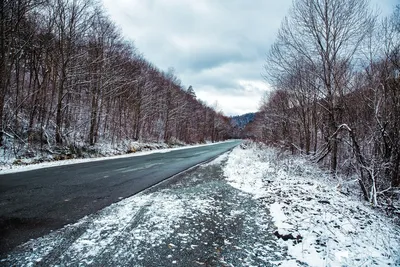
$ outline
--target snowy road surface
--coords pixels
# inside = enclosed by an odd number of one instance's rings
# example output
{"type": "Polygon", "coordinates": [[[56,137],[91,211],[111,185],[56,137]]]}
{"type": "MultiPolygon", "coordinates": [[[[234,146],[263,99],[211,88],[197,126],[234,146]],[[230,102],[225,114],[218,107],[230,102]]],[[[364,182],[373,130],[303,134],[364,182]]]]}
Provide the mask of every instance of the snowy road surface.
{"type": "Polygon", "coordinates": [[[93,215],[88,216],[76,223],[38,239],[29,242],[12,253],[5,263],[21,266],[35,264],[42,266],[87,266],[245,266],[272,266],[272,262],[282,258],[282,249],[276,243],[275,237],[271,234],[272,224],[268,211],[249,195],[229,185],[224,177],[222,168],[227,158],[226,154],[211,162],[177,176],[161,185],[150,189],[112,205],[93,215]]]}
{"type": "Polygon", "coordinates": [[[32,238],[36,238],[77,220],[112,204],[193,166],[200,163],[211,159],[229,150],[237,145],[240,141],[233,141],[186,149],[155,153],[143,156],[129,157],[46,168],[29,171],[0,175],[0,255],[4,255],[14,247],[32,238]]]}
{"type": "Polygon", "coordinates": [[[74,223],[40,238],[34,239],[16,248],[7,257],[0,261],[0,265],[10,266],[278,266],[282,267],[321,266],[400,266],[400,230],[395,218],[389,218],[359,199],[357,195],[344,190],[350,186],[344,184],[339,190],[328,175],[303,159],[284,155],[275,150],[252,144],[240,146],[210,162],[173,177],[156,186],[107,207],[74,223]]]}

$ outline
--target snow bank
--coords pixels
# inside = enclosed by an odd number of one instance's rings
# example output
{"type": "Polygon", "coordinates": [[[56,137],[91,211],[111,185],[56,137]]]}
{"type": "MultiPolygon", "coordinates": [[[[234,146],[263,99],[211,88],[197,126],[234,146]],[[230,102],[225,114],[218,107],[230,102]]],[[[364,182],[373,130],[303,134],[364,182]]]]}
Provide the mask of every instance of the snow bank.
{"type": "Polygon", "coordinates": [[[255,195],[255,197],[261,197],[265,195],[265,190],[263,189],[265,184],[264,178],[266,173],[273,171],[268,161],[261,160],[261,157],[266,155],[262,154],[258,150],[244,149],[247,145],[243,144],[238,148],[234,149],[233,153],[230,153],[226,168],[224,170],[225,175],[230,185],[243,191],[255,195]]]}
{"type": "Polygon", "coordinates": [[[345,195],[338,191],[334,183],[330,182],[328,175],[303,159],[286,156],[279,156],[277,152],[270,148],[261,148],[252,143],[235,148],[231,153],[224,171],[228,181],[232,186],[252,195],[268,208],[275,224],[276,229],[270,230],[276,235],[281,246],[287,247],[290,258],[283,262],[279,262],[280,266],[300,266],[304,263],[310,266],[377,266],[400,265],[400,228],[393,223],[385,216],[355,197],[345,195]]]}

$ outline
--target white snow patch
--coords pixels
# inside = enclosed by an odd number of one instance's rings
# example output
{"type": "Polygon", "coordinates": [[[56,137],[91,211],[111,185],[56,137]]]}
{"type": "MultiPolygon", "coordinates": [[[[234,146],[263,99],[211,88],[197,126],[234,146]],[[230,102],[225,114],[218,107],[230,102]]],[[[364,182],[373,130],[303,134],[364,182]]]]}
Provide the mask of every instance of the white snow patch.
{"type": "Polygon", "coordinates": [[[282,211],[283,205],[283,204],[276,202],[272,204],[271,204],[269,208],[271,216],[273,216],[274,220],[274,223],[277,228],[280,229],[280,234],[285,235],[289,234],[293,229],[293,225],[286,223],[288,219],[284,212],[282,211]]]}
{"type": "Polygon", "coordinates": [[[269,210],[279,235],[293,235],[288,240],[278,239],[280,245],[287,248],[289,255],[293,258],[280,262],[275,262],[280,266],[301,266],[296,261],[305,263],[311,266],[377,266],[400,265],[400,228],[387,217],[355,197],[345,195],[337,191],[335,184],[329,181],[329,175],[325,173],[304,159],[280,155],[273,149],[253,144],[248,144],[234,149],[230,155],[224,172],[229,184],[251,195],[263,203],[269,210]],[[301,241],[295,238],[301,236],[301,241]]]}
{"type": "Polygon", "coordinates": [[[262,161],[260,160],[261,154],[257,151],[243,149],[239,148],[235,148],[229,156],[226,167],[224,169],[224,173],[230,185],[243,191],[252,194],[255,198],[259,198],[265,196],[265,184],[263,178],[265,173],[273,170],[268,162],[262,161]]]}

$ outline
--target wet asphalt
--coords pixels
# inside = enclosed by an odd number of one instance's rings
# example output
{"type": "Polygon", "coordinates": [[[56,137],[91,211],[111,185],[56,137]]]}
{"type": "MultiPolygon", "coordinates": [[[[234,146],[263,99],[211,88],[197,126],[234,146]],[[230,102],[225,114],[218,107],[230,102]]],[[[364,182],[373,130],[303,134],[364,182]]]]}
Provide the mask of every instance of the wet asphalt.
{"type": "Polygon", "coordinates": [[[54,167],[11,174],[0,175],[0,259],[3,258],[17,246],[27,241],[44,235],[67,224],[75,222],[86,215],[92,214],[105,207],[120,200],[131,196],[147,188],[179,173],[191,167],[214,158],[238,145],[241,141],[235,141],[200,147],[173,151],[165,153],[157,153],[136,157],[99,161],[54,167]]]}

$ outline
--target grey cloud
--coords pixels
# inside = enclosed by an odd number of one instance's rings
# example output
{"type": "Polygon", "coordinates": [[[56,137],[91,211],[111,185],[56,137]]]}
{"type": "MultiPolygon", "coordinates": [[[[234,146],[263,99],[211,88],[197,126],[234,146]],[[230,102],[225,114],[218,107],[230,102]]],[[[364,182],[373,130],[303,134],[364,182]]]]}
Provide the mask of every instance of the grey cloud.
{"type": "Polygon", "coordinates": [[[209,51],[205,52],[205,51],[201,52],[193,51],[193,54],[188,55],[187,60],[187,66],[190,70],[195,72],[204,70],[205,69],[210,69],[218,67],[231,62],[242,62],[246,60],[246,57],[242,54],[233,52],[225,51],[209,51]]]}
{"type": "MultiPolygon", "coordinates": [[[[164,71],[173,66],[185,86],[192,85],[203,90],[210,90],[226,97],[249,93],[237,82],[243,80],[262,81],[263,62],[266,54],[275,37],[282,20],[291,5],[291,0],[159,0],[102,0],[111,16],[120,26],[125,36],[134,40],[136,45],[146,58],[164,71]]],[[[382,6],[383,11],[388,10],[388,6],[393,7],[396,0],[372,0],[373,4],[382,6]]],[[[254,111],[259,106],[255,102],[254,111]]],[[[228,111],[232,113],[232,107],[228,111]]]]}

